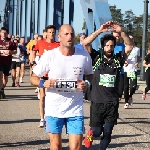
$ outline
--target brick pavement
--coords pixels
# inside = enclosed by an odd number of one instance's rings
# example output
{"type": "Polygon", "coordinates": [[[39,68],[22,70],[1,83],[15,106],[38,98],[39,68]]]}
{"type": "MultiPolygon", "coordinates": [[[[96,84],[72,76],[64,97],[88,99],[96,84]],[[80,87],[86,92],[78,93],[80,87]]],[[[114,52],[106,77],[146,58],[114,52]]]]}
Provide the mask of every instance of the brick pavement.
{"type": "MultiPolygon", "coordinates": [[[[3,150],[49,150],[49,141],[48,137],[43,128],[38,128],[39,122],[39,117],[38,102],[36,94],[34,92],[35,88],[29,85],[29,73],[26,69],[26,75],[24,81],[19,88],[15,87],[11,87],[11,80],[9,77],[9,82],[6,91],[6,100],[0,100],[0,149],[3,150]]],[[[142,93],[139,89],[134,96],[134,100],[135,102],[133,106],[126,110],[123,110],[124,100],[121,101],[119,110],[120,114],[120,118],[118,120],[118,125],[114,127],[112,138],[112,141],[108,149],[111,150],[150,150],[150,96],[147,96],[147,100],[143,101],[141,99],[141,93],[142,93]]],[[[87,100],[84,104],[85,112],[85,127],[87,132],[89,120],[89,110],[90,104],[87,100]]],[[[63,129],[63,150],[68,150],[68,137],[65,133],[65,129],[63,129]]],[[[98,150],[98,138],[94,140],[93,145],[89,150],[98,150]]],[[[86,150],[83,145],[83,150],[86,150]]],[[[142,84],[144,85],[144,81],[142,84]]],[[[141,83],[137,83],[140,85],[141,83]]]]}

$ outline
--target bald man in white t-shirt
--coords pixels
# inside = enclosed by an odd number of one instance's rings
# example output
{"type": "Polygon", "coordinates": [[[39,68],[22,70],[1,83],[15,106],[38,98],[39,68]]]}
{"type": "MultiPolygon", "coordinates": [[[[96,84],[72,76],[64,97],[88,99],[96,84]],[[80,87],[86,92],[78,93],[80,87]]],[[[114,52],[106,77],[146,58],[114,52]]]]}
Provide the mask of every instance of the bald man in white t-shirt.
{"type": "Polygon", "coordinates": [[[69,25],[62,25],[59,30],[58,39],[60,43],[60,47],[54,49],[43,54],[41,58],[39,63],[34,67],[33,72],[34,73],[30,80],[34,86],[45,87],[47,88],[47,91],[45,99],[45,105],[46,127],[46,131],[48,132],[50,139],[50,149],[62,149],[61,137],[62,129],[65,124],[66,128],[66,131],[69,135],[69,145],[70,149],[80,150],[82,145],[82,136],[84,132],[84,125],[83,102],[83,91],[88,87],[89,87],[93,77],[92,62],[90,57],[87,51],[79,49],[74,47],[74,40],[75,36],[74,29],[69,25]],[[48,76],[49,80],[45,81],[40,79],[43,75],[48,72],[48,76]],[[86,79],[84,82],[83,78],[84,73],[86,79]]]}

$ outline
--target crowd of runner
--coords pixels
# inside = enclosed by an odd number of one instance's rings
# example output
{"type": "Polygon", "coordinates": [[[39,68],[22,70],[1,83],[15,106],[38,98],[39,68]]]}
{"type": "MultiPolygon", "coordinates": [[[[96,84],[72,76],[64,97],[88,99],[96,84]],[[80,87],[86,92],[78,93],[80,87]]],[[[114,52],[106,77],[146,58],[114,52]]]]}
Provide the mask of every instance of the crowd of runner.
{"type": "MultiPolygon", "coordinates": [[[[69,25],[62,25],[59,29],[57,39],[58,42],[55,41],[56,33],[56,27],[52,25],[47,26],[43,31],[43,35],[35,34],[33,39],[26,43],[24,37],[14,36],[8,33],[6,28],[2,27],[0,31],[0,99],[5,99],[5,88],[8,81],[8,76],[12,75],[12,87],[20,87],[24,81],[25,71],[25,67],[27,64],[30,68],[30,83],[35,87],[35,91],[39,100],[39,108],[40,120],[39,127],[45,127],[50,139],[50,149],[52,150],[56,149],[60,150],[62,146],[61,139],[62,127],[66,125],[66,133],[69,134],[69,146],[71,150],[80,150],[81,148],[84,131],[83,98],[87,100],[91,101],[90,112],[90,119],[89,130],[86,135],[84,141],[85,146],[88,147],[92,146],[93,137],[99,137],[102,133],[102,137],[100,141],[100,150],[106,150],[106,149],[111,141],[111,136],[113,128],[117,123],[119,102],[124,94],[125,103],[124,108],[127,109],[133,105],[133,93],[134,95],[137,87],[137,71],[140,61],[140,49],[135,44],[134,37],[131,35],[128,36],[117,23],[110,21],[101,25],[100,28],[88,36],[84,33],[80,33],[80,42],[76,44],[74,43],[75,33],[73,27],[69,25]],[[92,43],[100,34],[106,32],[106,34],[100,39],[101,47],[96,50],[92,48],[92,43]],[[109,31],[111,27],[111,35],[109,31]]],[[[150,47],[149,48],[142,65],[145,67],[146,81],[147,86],[144,91],[141,98],[145,101],[147,92],[150,90],[150,47]]]]}

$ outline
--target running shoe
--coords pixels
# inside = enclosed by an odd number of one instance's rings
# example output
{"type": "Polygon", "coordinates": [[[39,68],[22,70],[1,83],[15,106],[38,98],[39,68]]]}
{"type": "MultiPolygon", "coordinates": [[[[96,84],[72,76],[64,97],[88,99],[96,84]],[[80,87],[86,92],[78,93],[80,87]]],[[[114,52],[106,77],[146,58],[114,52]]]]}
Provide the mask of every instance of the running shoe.
{"type": "Polygon", "coordinates": [[[23,80],[21,76],[20,81],[20,83],[23,83],[23,80]]]}
{"type": "Polygon", "coordinates": [[[127,102],[124,106],[124,110],[125,109],[129,108],[129,104],[127,102]]]}
{"type": "Polygon", "coordinates": [[[37,94],[38,99],[40,99],[40,93],[37,94]]]}
{"type": "Polygon", "coordinates": [[[37,127],[42,128],[46,126],[46,124],[45,120],[40,120],[40,125],[37,127]]]}
{"type": "Polygon", "coordinates": [[[144,92],[142,95],[142,100],[145,100],[146,98],[146,94],[144,92]]]}
{"type": "Polygon", "coordinates": [[[131,96],[129,99],[129,105],[131,105],[132,107],[133,103],[133,98],[131,96]]]}
{"type": "Polygon", "coordinates": [[[16,82],[16,86],[19,87],[20,87],[19,82],[16,82]]]}
{"type": "Polygon", "coordinates": [[[0,91],[0,99],[5,99],[5,95],[4,91],[0,91]]]}
{"type": "Polygon", "coordinates": [[[12,83],[12,87],[15,87],[15,83],[12,83]]]}
{"type": "Polygon", "coordinates": [[[38,88],[36,88],[35,91],[35,93],[38,93],[38,88]]]}
{"type": "Polygon", "coordinates": [[[93,133],[92,128],[90,128],[87,134],[84,139],[84,141],[83,141],[86,148],[90,148],[92,146],[93,138],[93,133]]]}

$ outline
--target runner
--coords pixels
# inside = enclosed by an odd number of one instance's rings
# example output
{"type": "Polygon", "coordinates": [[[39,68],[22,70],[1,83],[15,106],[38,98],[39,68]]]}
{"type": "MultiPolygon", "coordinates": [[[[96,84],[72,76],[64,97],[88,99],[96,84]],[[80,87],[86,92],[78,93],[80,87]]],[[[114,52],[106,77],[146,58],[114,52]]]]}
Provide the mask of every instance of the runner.
{"type": "MultiPolygon", "coordinates": [[[[29,58],[29,65],[30,65],[32,61],[32,56],[33,58],[32,53],[33,47],[35,46],[38,40],[38,36],[37,32],[34,36],[34,39],[33,40],[29,40],[31,41],[27,44],[26,48],[27,46],[27,53],[29,56],[28,60],[29,58]]],[[[30,66],[30,77],[32,73],[32,68],[30,66]]]]}
{"type": "Polygon", "coordinates": [[[27,58],[27,53],[25,43],[25,39],[26,38],[22,37],[21,36],[20,41],[19,45],[18,45],[21,52],[21,71],[20,75],[21,73],[20,79],[20,83],[23,83],[23,80],[25,72],[25,66],[27,58]]]}
{"type": "MultiPolygon", "coordinates": [[[[131,53],[130,54],[124,66],[124,93],[125,103],[124,107],[126,110],[129,106],[133,105],[133,97],[132,97],[136,90],[137,84],[137,68],[140,61],[140,50],[139,48],[135,46],[135,43],[131,53]],[[130,93],[129,90],[129,84],[130,86],[130,93]],[[130,85],[129,83],[130,80],[130,85]]],[[[133,44],[134,42],[133,35],[132,37],[130,34],[129,38],[133,40],[133,44]]]]}
{"type": "MultiPolygon", "coordinates": [[[[48,25],[50,26],[47,26],[45,30],[47,33],[47,38],[42,40],[39,40],[36,45],[33,51],[33,59],[31,60],[35,61],[36,53],[38,52],[40,58],[43,54],[43,53],[49,50],[51,50],[59,46],[59,43],[57,42],[55,42],[56,27],[52,25],[48,25]]],[[[41,118],[39,127],[43,127],[45,126],[44,113],[45,96],[45,88],[40,88],[40,93],[38,93],[38,98],[40,98],[39,104],[40,114],[40,118],[41,118]]],[[[48,75],[46,73],[43,78],[44,79],[46,79],[44,80],[48,79],[48,75]]]]}
{"type": "Polygon", "coordinates": [[[145,100],[146,99],[146,95],[147,93],[150,89],[150,46],[149,46],[147,54],[144,61],[143,60],[143,65],[145,68],[145,72],[146,86],[145,90],[143,92],[142,96],[142,100],[145,100]]]}
{"type": "Polygon", "coordinates": [[[83,45],[86,47],[94,41],[100,34],[104,32],[108,32],[110,28],[116,32],[120,33],[120,34],[124,41],[126,45],[125,50],[115,55],[113,54],[114,52],[114,48],[116,44],[116,39],[112,34],[108,34],[104,35],[101,39],[101,45],[103,49],[103,53],[101,53],[97,56],[96,60],[97,60],[93,68],[94,69],[94,73],[91,91],[90,96],[91,103],[90,112],[90,132],[89,130],[90,135],[87,134],[87,135],[84,141],[86,147],[90,147],[89,143],[92,143],[92,136],[97,137],[99,137],[102,133],[103,131],[103,135],[100,142],[100,150],[106,150],[111,140],[111,136],[114,125],[117,123],[118,114],[118,110],[119,100],[118,102],[119,95],[119,91],[118,87],[119,81],[120,71],[123,65],[126,58],[130,53],[133,47],[133,45],[128,36],[124,33],[119,25],[111,21],[102,24],[100,28],[90,35],[83,41],[83,45]],[[88,138],[91,137],[90,139],[88,138]]]}
{"type": "Polygon", "coordinates": [[[0,99],[6,98],[5,97],[4,89],[8,81],[9,72],[11,68],[12,57],[12,53],[16,53],[16,49],[17,49],[15,45],[13,45],[13,43],[9,40],[7,40],[7,29],[4,27],[2,27],[0,31],[0,99]]]}
{"type": "Polygon", "coordinates": [[[33,70],[34,74],[31,78],[31,83],[36,86],[40,86],[42,88],[46,87],[47,89],[46,97],[45,102],[46,129],[50,138],[50,149],[62,149],[62,144],[61,135],[63,126],[66,125],[66,131],[69,136],[69,145],[70,149],[80,150],[82,145],[82,135],[84,131],[83,103],[83,93],[82,91],[86,89],[87,85],[90,85],[91,80],[93,75],[91,58],[87,52],[76,48],[74,48],[74,42],[75,36],[74,29],[69,25],[62,25],[59,30],[58,40],[60,43],[60,47],[47,52],[42,56],[39,63],[35,66],[33,70]],[[39,79],[48,71],[49,80],[45,81],[39,79]],[[83,81],[83,77],[85,73],[87,81],[83,81]]]}
{"type": "Polygon", "coordinates": [[[21,52],[18,46],[18,40],[16,39],[14,39],[14,43],[15,43],[17,47],[17,51],[16,54],[13,54],[12,57],[11,69],[12,79],[12,87],[16,87],[14,86],[20,87],[19,81],[20,75],[21,60],[20,58],[21,54],[21,52]]]}

